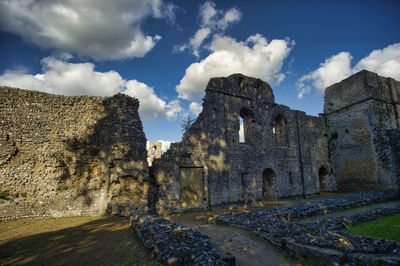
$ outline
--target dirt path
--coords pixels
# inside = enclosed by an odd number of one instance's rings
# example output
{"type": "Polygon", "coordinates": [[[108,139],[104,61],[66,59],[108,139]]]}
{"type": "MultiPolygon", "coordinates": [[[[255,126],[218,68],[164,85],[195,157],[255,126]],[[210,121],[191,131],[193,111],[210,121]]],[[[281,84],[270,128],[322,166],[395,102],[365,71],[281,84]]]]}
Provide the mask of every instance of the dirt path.
{"type": "Polygon", "coordinates": [[[160,265],[151,259],[147,251],[133,232],[127,218],[99,217],[71,217],[69,218],[52,218],[33,220],[24,219],[12,221],[0,222],[0,265],[86,265],[160,265]]]}
{"type": "MultiPolygon", "coordinates": [[[[181,223],[192,227],[208,235],[213,245],[222,252],[232,254],[236,259],[237,266],[248,265],[252,265],[256,266],[261,265],[292,265],[299,264],[289,258],[283,252],[278,250],[266,241],[256,236],[252,232],[232,227],[218,225],[208,224],[208,221],[220,214],[231,210],[213,210],[215,211],[198,212],[194,212],[172,215],[164,218],[181,223]]],[[[278,203],[269,203],[268,206],[280,206],[293,204],[293,202],[278,203]]]]}
{"type": "Polygon", "coordinates": [[[268,243],[262,239],[257,237],[253,233],[243,230],[226,226],[210,225],[203,225],[197,228],[197,229],[207,234],[210,238],[212,243],[220,250],[226,253],[229,253],[235,256],[237,265],[252,265],[256,266],[260,265],[294,265],[295,263],[273,247],[268,243]]]}

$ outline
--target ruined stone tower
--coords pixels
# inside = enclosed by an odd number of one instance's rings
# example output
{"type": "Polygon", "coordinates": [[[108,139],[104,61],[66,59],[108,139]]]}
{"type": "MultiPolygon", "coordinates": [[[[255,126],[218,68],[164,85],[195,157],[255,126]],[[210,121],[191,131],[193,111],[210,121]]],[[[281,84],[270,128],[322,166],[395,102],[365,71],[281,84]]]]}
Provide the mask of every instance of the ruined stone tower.
{"type": "Polygon", "coordinates": [[[337,179],[339,191],[353,191],[383,189],[398,189],[400,152],[399,148],[400,142],[400,83],[394,79],[381,77],[374,73],[367,71],[362,71],[326,89],[325,98],[324,115],[326,119],[326,123],[332,169],[332,173],[337,179]]]}
{"type": "Polygon", "coordinates": [[[335,190],[335,183],[329,176],[330,165],[328,160],[327,141],[325,137],[324,118],[308,116],[303,112],[292,110],[286,106],[276,104],[272,90],[268,84],[259,79],[251,78],[238,73],[225,78],[213,78],[208,83],[201,113],[189,130],[185,133],[181,142],[173,143],[168,151],[161,158],[155,160],[152,167],[155,181],[158,187],[158,199],[157,208],[158,212],[191,208],[202,208],[227,203],[279,199],[313,194],[321,191],[320,179],[326,190],[335,190]],[[240,118],[243,122],[244,142],[239,141],[240,118]]]}

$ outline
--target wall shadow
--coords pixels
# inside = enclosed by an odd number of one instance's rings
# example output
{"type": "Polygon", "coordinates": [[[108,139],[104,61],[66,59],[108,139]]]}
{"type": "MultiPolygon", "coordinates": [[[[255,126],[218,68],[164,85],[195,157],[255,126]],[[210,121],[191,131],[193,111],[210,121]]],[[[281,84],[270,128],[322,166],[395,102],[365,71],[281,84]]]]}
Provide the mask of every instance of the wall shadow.
{"type": "Polygon", "coordinates": [[[0,245],[0,265],[22,265],[26,264],[33,265],[157,265],[134,232],[129,223],[129,220],[125,218],[108,217],[89,222],[81,225],[51,232],[24,237],[9,241],[4,244],[0,245]]]}

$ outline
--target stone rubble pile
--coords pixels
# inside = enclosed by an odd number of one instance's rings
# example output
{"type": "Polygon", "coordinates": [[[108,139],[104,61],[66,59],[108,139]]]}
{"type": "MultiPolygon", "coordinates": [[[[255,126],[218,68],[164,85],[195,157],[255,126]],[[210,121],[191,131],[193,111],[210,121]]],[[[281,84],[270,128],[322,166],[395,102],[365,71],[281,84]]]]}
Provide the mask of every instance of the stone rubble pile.
{"type": "Polygon", "coordinates": [[[306,223],[300,221],[292,223],[290,219],[310,217],[323,214],[350,207],[361,206],[393,198],[394,194],[379,192],[370,192],[366,193],[358,193],[326,199],[322,199],[301,203],[291,207],[262,210],[257,210],[235,214],[222,215],[214,219],[213,223],[234,226],[250,230],[277,246],[288,250],[297,257],[306,258],[326,264],[334,264],[365,265],[369,264],[400,265],[400,243],[390,240],[359,236],[343,231],[348,227],[379,218],[400,213],[400,205],[390,208],[378,208],[370,211],[326,219],[321,219],[315,222],[306,223]]]}
{"type": "Polygon", "coordinates": [[[148,215],[140,217],[131,217],[132,226],[136,233],[140,238],[145,247],[151,251],[153,257],[163,264],[168,265],[235,265],[235,258],[229,255],[223,254],[215,249],[210,242],[207,235],[191,228],[175,222],[171,222],[165,219],[148,215]]]}

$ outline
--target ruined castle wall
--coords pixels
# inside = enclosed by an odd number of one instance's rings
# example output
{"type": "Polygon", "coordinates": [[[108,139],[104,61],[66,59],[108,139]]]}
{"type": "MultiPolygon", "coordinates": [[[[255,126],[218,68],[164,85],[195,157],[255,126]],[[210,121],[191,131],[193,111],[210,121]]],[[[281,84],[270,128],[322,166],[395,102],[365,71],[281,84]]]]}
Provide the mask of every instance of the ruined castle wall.
{"type": "Polygon", "coordinates": [[[336,177],[331,174],[331,165],[329,159],[328,143],[326,136],[326,131],[324,117],[320,116],[320,117],[309,116],[300,111],[296,111],[298,131],[298,148],[301,155],[300,167],[302,168],[302,177],[304,181],[304,195],[311,195],[323,191],[337,191],[336,177]],[[327,171],[326,175],[319,175],[323,167],[327,171]]]}
{"type": "Polygon", "coordinates": [[[393,169],[389,170],[386,165],[390,165],[386,157],[382,155],[382,151],[388,150],[384,147],[388,141],[384,141],[386,135],[385,130],[399,128],[399,103],[400,87],[399,83],[391,79],[381,77],[374,73],[366,71],[362,71],[326,89],[325,102],[325,115],[331,162],[334,174],[337,178],[339,191],[351,191],[377,189],[393,189],[397,178],[394,173],[393,169]]]}
{"type": "Polygon", "coordinates": [[[328,167],[327,148],[326,138],[322,137],[324,129],[324,119],[320,117],[311,117],[302,112],[294,111],[286,106],[275,104],[272,90],[269,85],[260,80],[239,75],[233,75],[226,78],[211,79],[207,87],[202,112],[189,130],[185,133],[181,142],[172,144],[170,148],[160,159],[156,159],[151,170],[158,188],[157,212],[175,211],[192,207],[201,208],[229,203],[259,201],[264,199],[271,200],[314,194],[319,192],[318,167],[324,165],[328,167]],[[242,144],[239,139],[239,116],[243,119],[245,140],[242,144]],[[202,180],[197,187],[187,188],[186,175],[190,179],[192,184],[202,180]],[[188,200],[189,195],[193,196],[192,201],[188,200]],[[304,152],[299,152],[300,145],[304,152]]]}
{"type": "Polygon", "coordinates": [[[0,200],[0,219],[24,217],[83,215],[101,215],[107,210],[115,214],[128,214],[131,208],[141,211],[147,206],[148,175],[146,157],[146,141],[138,114],[138,101],[125,95],[119,94],[112,97],[90,97],[86,96],[70,97],[4,87],[0,87],[0,190],[2,196],[0,200]]]}

